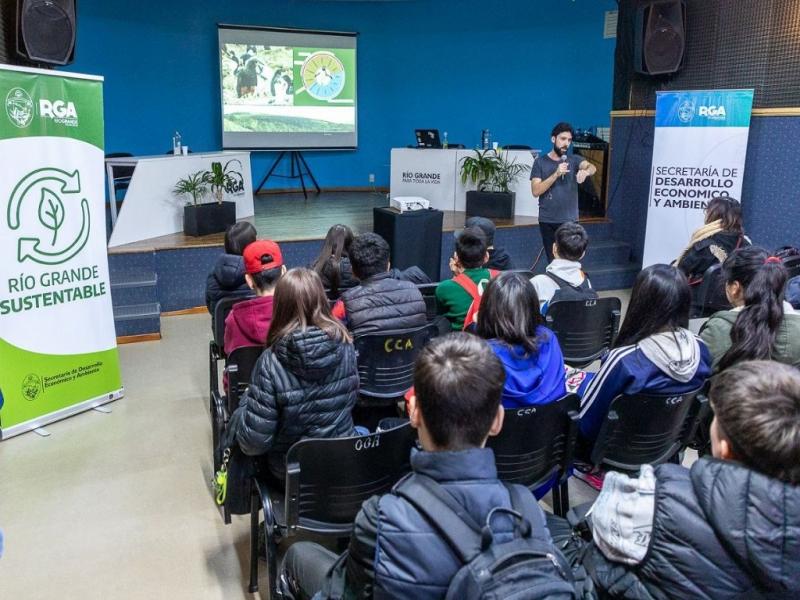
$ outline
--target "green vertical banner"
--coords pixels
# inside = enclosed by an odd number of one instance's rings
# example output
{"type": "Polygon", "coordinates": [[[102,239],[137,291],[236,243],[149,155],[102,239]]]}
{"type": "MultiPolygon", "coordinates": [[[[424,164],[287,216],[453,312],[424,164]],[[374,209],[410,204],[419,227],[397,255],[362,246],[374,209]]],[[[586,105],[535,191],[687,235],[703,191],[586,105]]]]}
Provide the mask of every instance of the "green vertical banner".
{"type": "Polygon", "coordinates": [[[113,318],[106,243],[105,218],[102,78],[34,69],[0,66],[0,272],[0,436],[4,439],[123,396],[113,318]]]}

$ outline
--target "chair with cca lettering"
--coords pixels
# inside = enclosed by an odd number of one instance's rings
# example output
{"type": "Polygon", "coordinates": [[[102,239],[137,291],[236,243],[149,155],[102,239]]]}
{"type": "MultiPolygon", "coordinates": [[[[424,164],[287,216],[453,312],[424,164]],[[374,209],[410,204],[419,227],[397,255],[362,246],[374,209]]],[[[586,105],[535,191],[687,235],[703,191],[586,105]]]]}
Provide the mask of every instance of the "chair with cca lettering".
{"type": "Polygon", "coordinates": [[[506,409],[502,431],[497,435],[488,439],[487,446],[494,451],[499,479],[509,482],[523,485],[534,491],[539,490],[537,497],[544,495],[551,484],[553,513],[564,517],[569,509],[568,485],[567,481],[572,462],[577,430],[580,398],[575,394],[568,394],[555,402],[516,409],[506,409]]]}
{"type": "Polygon", "coordinates": [[[619,328],[621,312],[621,300],[615,297],[577,300],[559,300],[549,306],[545,318],[547,327],[553,330],[558,340],[566,364],[578,368],[583,368],[600,358],[613,343],[619,328]]]}
{"type": "Polygon", "coordinates": [[[355,336],[354,343],[356,351],[360,384],[359,395],[359,405],[364,406],[393,406],[413,384],[413,373],[415,360],[422,349],[433,336],[433,330],[430,324],[413,329],[376,332],[355,336]]]}
{"type": "Polygon", "coordinates": [[[709,408],[707,398],[701,393],[701,389],[681,394],[645,394],[619,395],[612,402],[591,452],[591,463],[608,469],[627,472],[636,472],[644,464],[657,465],[671,460],[693,440],[698,427],[705,419],[709,408]]]}
{"type": "Polygon", "coordinates": [[[345,538],[350,536],[354,522],[363,502],[372,496],[387,493],[400,478],[410,471],[410,452],[416,441],[416,431],[407,423],[396,428],[366,436],[335,439],[305,439],[294,444],[287,453],[285,483],[283,491],[266,479],[254,478],[252,488],[250,547],[250,575],[249,592],[258,592],[258,541],[259,511],[263,510],[267,559],[269,574],[269,598],[276,598],[277,552],[277,539],[291,537],[302,531],[333,538],[345,538]]]}

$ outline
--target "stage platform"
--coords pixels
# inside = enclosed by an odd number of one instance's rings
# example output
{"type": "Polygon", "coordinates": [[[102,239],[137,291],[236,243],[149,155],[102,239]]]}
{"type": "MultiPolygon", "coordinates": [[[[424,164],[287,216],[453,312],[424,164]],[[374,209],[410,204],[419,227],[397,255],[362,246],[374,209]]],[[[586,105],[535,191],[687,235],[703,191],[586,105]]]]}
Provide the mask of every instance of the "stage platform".
{"type": "MultiPolygon", "coordinates": [[[[372,230],[372,208],[390,206],[386,192],[324,192],[318,195],[311,194],[307,200],[299,193],[284,194],[262,194],[254,197],[255,216],[243,220],[253,223],[260,236],[280,242],[292,242],[324,239],[329,228],[335,224],[344,224],[351,228],[356,234],[372,230]]],[[[199,237],[186,236],[182,233],[176,233],[108,249],[110,254],[138,252],[182,248],[223,246],[223,233],[199,237]]],[[[443,231],[452,231],[463,228],[466,216],[464,212],[444,211],[443,231]]],[[[509,220],[496,220],[497,228],[538,225],[536,217],[520,217],[509,220]]]]}
{"type": "MultiPolygon", "coordinates": [[[[125,340],[150,339],[158,335],[161,315],[192,311],[204,307],[206,280],[223,248],[223,233],[196,238],[177,233],[109,249],[109,262],[117,335],[125,340]]],[[[372,208],[388,206],[387,194],[378,192],[326,192],[304,199],[302,194],[264,194],[255,197],[255,215],[252,219],[260,237],[280,242],[285,263],[289,268],[309,265],[316,259],[328,229],[337,222],[350,226],[356,234],[372,230],[372,208]]],[[[630,246],[611,239],[612,226],[607,220],[584,223],[590,237],[590,246],[583,263],[595,289],[620,289],[629,287],[640,267],[631,261],[630,246]]],[[[535,262],[542,248],[536,219],[532,217],[518,217],[507,221],[498,220],[494,245],[507,249],[516,268],[543,272],[545,259],[535,262]]],[[[454,251],[453,231],[462,228],[466,217],[463,212],[445,211],[441,244],[440,278],[449,277],[448,260],[454,251]]]]}

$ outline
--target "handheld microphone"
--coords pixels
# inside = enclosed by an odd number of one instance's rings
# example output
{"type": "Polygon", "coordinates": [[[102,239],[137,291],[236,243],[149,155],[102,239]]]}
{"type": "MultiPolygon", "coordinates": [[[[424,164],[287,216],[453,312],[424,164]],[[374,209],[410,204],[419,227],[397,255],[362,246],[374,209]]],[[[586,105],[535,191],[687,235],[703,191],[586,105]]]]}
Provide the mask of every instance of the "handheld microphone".
{"type": "MultiPolygon", "coordinates": [[[[562,154],[561,157],[561,159],[562,163],[566,163],[568,160],[568,158],[566,154],[562,154]]],[[[562,181],[564,179],[565,173],[562,173],[561,176],[562,181]]]]}

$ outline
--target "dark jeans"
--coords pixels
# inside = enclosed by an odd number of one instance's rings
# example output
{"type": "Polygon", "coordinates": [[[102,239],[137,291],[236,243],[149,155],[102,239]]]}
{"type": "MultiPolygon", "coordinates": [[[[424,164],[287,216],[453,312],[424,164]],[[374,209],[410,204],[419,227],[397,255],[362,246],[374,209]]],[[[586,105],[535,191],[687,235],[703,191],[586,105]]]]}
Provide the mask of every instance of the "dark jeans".
{"type": "Polygon", "coordinates": [[[280,576],[280,585],[289,588],[284,591],[288,591],[295,600],[307,600],[311,598],[322,589],[328,572],[339,557],[333,552],[314,542],[295,542],[287,551],[283,563],[280,576]]]}
{"type": "Polygon", "coordinates": [[[550,223],[540,222],[539,225],[543,246],[547,259],[548,265],[554,258],[552,249],[555,238],[555,232],[562,223],[550,223]]]}

